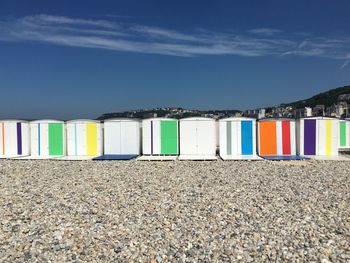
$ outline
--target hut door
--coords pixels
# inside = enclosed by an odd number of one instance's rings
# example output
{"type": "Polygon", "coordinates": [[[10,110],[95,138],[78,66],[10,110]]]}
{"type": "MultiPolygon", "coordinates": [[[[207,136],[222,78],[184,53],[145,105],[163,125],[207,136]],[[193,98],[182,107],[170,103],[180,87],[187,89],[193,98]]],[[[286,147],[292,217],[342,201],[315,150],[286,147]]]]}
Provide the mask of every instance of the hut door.
{"type": "MultiPolygon", "coordinates": [[[[332,137],[328,137],[328,135],[330,132],[329,127],[326,127],[326,120],[318,120],[318,152],[317,154],[322,156],[327,155],[327,148],[330,146],[331,138],[332,137]]],[[[329,153],[331,151],[329,150],[328,150],[329,153]]]]}
{"type": "Polygon", "coordinates": [[[142,153],[146,155],[148,155],[152,154],[152,121],[144,121],[142,124],[142,153]]]}
{"type": "Polygon", "coordinates": [[[6,152],[5,151],[6,156],[16,156],[17,154],[17,123],[12,122],[14,123],[8,123],[4,125],[6,137],[6,140],[4,140],[6,152]]]}
{"type": "Polygon", "coordinates": [[[86,126],[86,152],[88,156],[94,156],[98,155],[98,143],[97,124],[95,123],[87,123],[86,126]]]}
{"type": "Polygon", "coordinates": [[[5,124],[6,123],[2,122],[0,124],[0,155],[3,156],[5,155],[5,124]]]}
{"type": "Polygon", "coordinates": [[[139,152],[139,127],[137,122],[122,122],[120,128],[121,126],[120,134],[121,134],[120,138],[121,144],[121,154],[138,154],[139,152]]]}
{"type": "Polygon", "coordinates": [[[238,138],[239,141],[241,141],[241,154],[244,155],[253,155],[253,122],[251,121],[241,121],[241,138],[238,138]]]}
{"type": "Polygon", "coordinates": [[[121,144],[120,146],[121,136],[120,129],[121,123],[119,122],[106,122],[104,125],[104,134],[105,140],[104,144],[105,154],[121,154],[121,144]]]}
{"type": "Polygon", "coordinates": [[[52,156],[60,156],[64,154],[63,151],[63,140],[64,142],[63,133],[63,128],[64,128],[62,123],[49,123],[48,125],[49,147],[49,155],[52,156]]]}
{"type": "Polygon", "coordinates": [[[75,141],[76,155],[81,156],[86,156],[87,154],[87,133],[86,124],[84,123],[78,123],[76,124],[75,137],[75,141]]]}
{"type": "Polygon", "coordinates": [[[259,124],[260,134],[259,138],[260,150],[259,149],[260,155],[276,155],[277,153],[277,148],[276,127],[276,122],[274,121],[266,121],[264,122],[260,122],[259,124]]]}
{"type": "Polygon", "coordinates": [[[178,132],[177,125],[177,121],[173,120],[164,120],[160,122],[161,138],[161,154],[165,154],[174,155],[178,153],[178,144],[177,140],[178,140],[177,136],[178,132]]]}
{"type": "Polygon", "coordinates": [[[316,120],[304,120],[304,155],[316,155],[316,120]]]}
{"type": "Polygon", "coordinates": [[[198,121],[197,124],[197,154],[202,155],[215,155],[216,146],[215,133],[215,128],[216,127],[212,126],[216,124],[210,121],[198,121]]]}
{"type": "Polygon", "coordinates": [[[339,125],[337,121],[333,120],[329,120],[330,123],[331,121],[331,131],[332,129],[331,136],[331,153],[329,154],[334,155],[338,155],[339,145],[338,143],[339,139],[339,125]]]}
{"type": "Polygon", "coordinates": [[[76,156],[77,154],[77,124],[70,123],[68,124],[67,125],[67,155],[72,156],[76,156]]]}
{"type": "Polygon", "coordinates": [[[40,125],[37,123],[30,125],[31,130],[30,134],[31,138],[31,155],[35,156],[39,156],[40,154],[40,125]]]}
{"type": "Polygon", "coordinates": [[[342,147],[346,147],[346,122],[344,121],[339,121],[339,146],[342,147]]]}
{"type": "Polygon", "coordinates": [[[180,144],[180,150],[181,154],[192,155],[196,155],[197,153],[197,125],[195,121],[185,121],[179,124],[181,125],[180,129],[180,139],[181,143],[180,144]]]}

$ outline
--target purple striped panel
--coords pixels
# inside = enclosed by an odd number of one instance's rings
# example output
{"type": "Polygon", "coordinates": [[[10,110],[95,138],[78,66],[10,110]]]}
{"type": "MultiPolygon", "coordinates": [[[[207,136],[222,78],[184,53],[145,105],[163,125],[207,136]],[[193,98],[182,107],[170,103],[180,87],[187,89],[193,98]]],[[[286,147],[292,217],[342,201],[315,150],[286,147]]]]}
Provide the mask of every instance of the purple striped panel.
{"type": "Polygon", "coordinates": [[[315,155],[316,153],[316,120],[304,120],[304,155],[315,155]]]}
{"type": "Polygon", "coordinates": [[[18,155],[22,155],[22,134],[21,123],[17,123],[17,151],[18,155]]]}

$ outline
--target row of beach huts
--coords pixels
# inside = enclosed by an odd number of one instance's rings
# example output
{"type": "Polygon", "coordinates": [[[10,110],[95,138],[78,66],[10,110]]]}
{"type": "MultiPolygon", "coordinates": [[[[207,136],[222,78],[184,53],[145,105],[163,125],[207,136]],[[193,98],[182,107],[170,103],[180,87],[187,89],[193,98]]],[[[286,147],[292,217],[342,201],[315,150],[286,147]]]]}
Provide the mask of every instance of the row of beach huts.
{"type": "Polygon", "coordinates": [[[39,120],[30,122],[21,120],[0,120],[0,158],[30,159],[81,160],[91,159],[98,160],[128,160],[136,158],[140,160],[217,160],[217,153],[224,160],[257,160],[261,159],[294,160],[309,158],[322,159],[347,159],[338,153],[341,149],[350,149],[350,120],[343,120],[335,118],[315,117],[297,119],[264,119],[258,120],[251,118],[228,118],[217,121],[213,119],[200,117],[193,117],[178,120],[166,118],[154,118],[142,120],[134,119],[110,119],[103,122],[92,120],[74,120],[66,122],[54,120],[39,120]]]}

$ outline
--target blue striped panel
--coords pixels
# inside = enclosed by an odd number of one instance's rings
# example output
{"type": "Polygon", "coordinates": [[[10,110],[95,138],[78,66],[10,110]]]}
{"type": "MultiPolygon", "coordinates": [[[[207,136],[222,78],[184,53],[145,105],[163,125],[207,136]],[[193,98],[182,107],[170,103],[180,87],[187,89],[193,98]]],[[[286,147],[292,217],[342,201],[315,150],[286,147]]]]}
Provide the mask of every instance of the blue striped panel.
{"type": "Polygon", "coordinates": [[[242,155],[252,155],[253,153],[253,128],[252,121],[241,121],[241,143],[242,147],[241,152],[242,150],[242,155]]]}

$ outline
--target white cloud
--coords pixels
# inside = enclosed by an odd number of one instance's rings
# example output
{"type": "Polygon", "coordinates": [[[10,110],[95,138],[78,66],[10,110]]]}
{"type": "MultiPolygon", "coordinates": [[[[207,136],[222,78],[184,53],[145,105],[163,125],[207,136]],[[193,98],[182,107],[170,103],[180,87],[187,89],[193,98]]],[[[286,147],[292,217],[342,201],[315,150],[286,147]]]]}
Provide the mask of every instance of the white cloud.
{"type": "Polygon", "coordinates": [[[313,37],[310,34],[305,38],[294,33],[288,34],[281,30],[264,28],[250,30],[248,33],[216,32],[204,29],[182,32],[171,29],[141,25],[118,23],[113,20],[100,20],[73,18],[61,16],[43,15],[34,15],[12,20],[0,21],[0,41],[21,41],[44,42],[59,45],[78,47],[104,49],[125,52],[133,52],[188,57],[206,55],[231,55],[255,57],[260,56],[289,56],[320,57],[349,60],[350,46],[350,37],[336,38],[313,37]]]}

